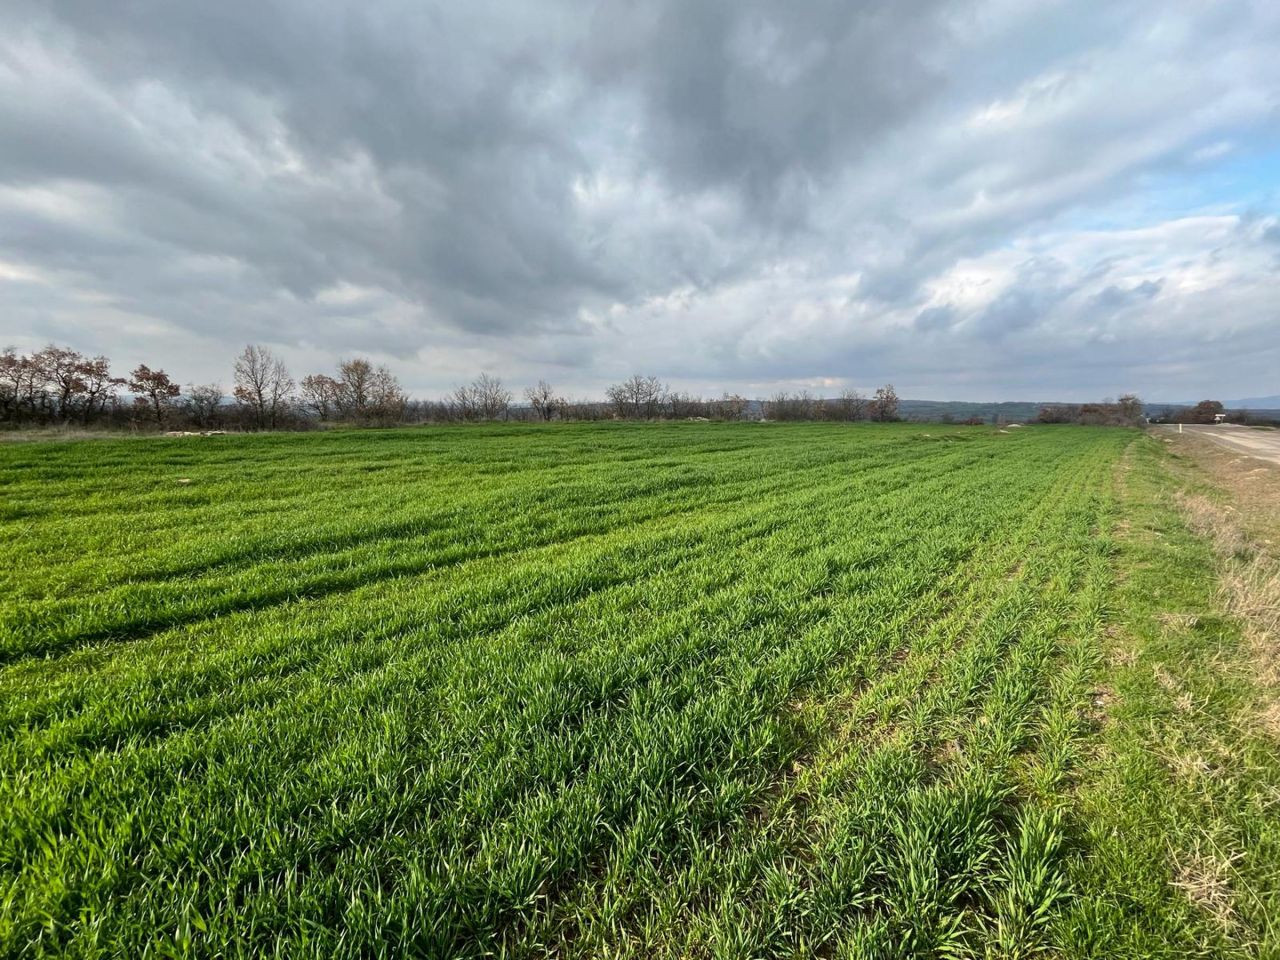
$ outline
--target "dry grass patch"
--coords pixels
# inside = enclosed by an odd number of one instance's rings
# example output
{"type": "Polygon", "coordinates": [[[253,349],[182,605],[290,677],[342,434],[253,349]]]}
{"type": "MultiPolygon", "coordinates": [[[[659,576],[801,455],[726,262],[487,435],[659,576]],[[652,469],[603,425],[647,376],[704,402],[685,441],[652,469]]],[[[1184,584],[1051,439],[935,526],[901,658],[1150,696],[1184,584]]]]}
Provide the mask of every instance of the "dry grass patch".
{"type": "Polygon", "coordinates": [[[1168,627],[1182,629],[1193,629],[1199,625],[1200,619],[1197,615],[1189,614],[1167,612],[1159,614],[1157,619],[1163,624],[1168,627]]]}
{"type": "Polygon", "coordinates": [[[1183,493],[1177,496],[1177,502],[1193,531],[1209,540],[1220,557],[1233,558],[1249,552],[1249,540],[1235,515],[1237,511],[1231,506],[1217,503],[1204,495],[1183,493]]]}
{"type": "MultiPolygon", "coordinates": [[[[1224,610],[1240,621],[1253,652],[1259,682],[1272,693],[1272,698],[1259,713],[1263,726],[1272,732],[1280,732],[1280,701],[1273,699],[1280,685],[1280,562],[1249,534],[1239,510],[1230,505],[1218,503],[1201,494],[1179,494],[1177,501],[1191,528],[1210,542],[1219,561],[1219,597],[1224,610]]],[[[1170,627],[1196,625],[1186,621],[1195,619],[1176,614],[1165,614],[1159,619],[1170,627]]]]}
{"type": "Polygon", "coordinates": [[[1161,759],[1178,780],[1188,783],[1194,783],[1211,775],[1215,768],[1203,755],[1173,752],[1160,753],[1161,759]]]}
{"type": "Polygon", "coordinates": [[[1227,494],[1237,523],[1250,538],[1254,546],[1264,548],[1273,555],[1278,552],[1272,546],[1280,541],[1280,467],[1229,451],[1205,438],[1187,435],[1177,438],[1177,452],[1184,454],[1209,476],[1215,486],[1227,494]]]}
{"type": "Polygon", "coordinates": [[[1176,693],[1181,690],[1181,685],[1177,679],[1173,676],[1163,664],[1158,663],[1153,666],[1153,673],[1156,680],[1162,688],[1171,693],[1176,693]]]}
{"type": "Polygon", "coordinates": [[[1280,701],[1274,701],[1260,713],[1259,719],[1263,728],[1271,735],[1280,738],[1280,701]]]}
{"type": "Polygon", "coordinates": [[[1276,659],[1280,652],[1280,569],[1274,560],[1261,555],[1255,555],[1249,559],[1230,564],[1224,573],[1222,587],[1228,611],[1247,623],[1249,638],[1260,654],[1260,664],[1265,670],[1264,680],[1273,685],[1280,681],[1280,674],[1277,670],[1276,659]]]}
{"type": "Polygon", "coordinates": [[[1238,925],[1237,896],[1233,884],[1234,864],[1244,856],[1239,852],[1226,856],[1216,850],[1205,850],[1206,844],[1197,843],[1192,850],[1184,854],[1172,853],[1174,878],[1173,885],[1182,891],[1195,906],[1212,916],[1226,931],[1234,931],[1238,925]]]}
{"type": "Polygon", "coordinates": [[[1107,664],[1114,667],[1129,667],[1137,663],[1138,655],[1133,638],[1118,624],[1112,623],[1105,627],[1103,633],[1108,642],[1106,653],[1107,664]]]}

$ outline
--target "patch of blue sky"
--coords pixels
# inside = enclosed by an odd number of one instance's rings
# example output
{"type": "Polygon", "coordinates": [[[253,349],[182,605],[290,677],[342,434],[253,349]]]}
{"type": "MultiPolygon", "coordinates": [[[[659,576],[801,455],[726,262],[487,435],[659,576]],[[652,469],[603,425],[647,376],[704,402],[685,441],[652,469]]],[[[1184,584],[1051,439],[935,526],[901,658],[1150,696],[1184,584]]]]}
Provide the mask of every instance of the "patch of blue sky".
{"type": "Polygon", "coordinates": [[[1078,207],[1064,213],[1054,222],[1054,230],[1135,230],[1184,217],[1234,215],[1249,217],[1280,215],[1280,137],[1249,141],[1221,137],[1198,144],[1163,164],[1135,175],[1123,196],[1094,207],[1078,207]]]}

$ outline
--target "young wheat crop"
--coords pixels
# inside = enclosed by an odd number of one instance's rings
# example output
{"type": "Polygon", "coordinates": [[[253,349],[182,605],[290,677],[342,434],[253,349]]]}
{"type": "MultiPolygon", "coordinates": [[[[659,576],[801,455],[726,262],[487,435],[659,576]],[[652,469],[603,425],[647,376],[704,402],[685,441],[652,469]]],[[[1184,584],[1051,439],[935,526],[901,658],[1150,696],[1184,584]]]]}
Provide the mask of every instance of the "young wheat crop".
{"type": "Polygon", "coordinates": [[[928,430],[912,426],[602,425],[14,445],[0,450],[4,601],[0,617],[0,953],[12,956],[856,956],[1029,955],[1056,944],[1074,894],[1071,784],[1079,776],[1113,575],[1114,465],[1136,434],[1090,429],[928,430]]]}

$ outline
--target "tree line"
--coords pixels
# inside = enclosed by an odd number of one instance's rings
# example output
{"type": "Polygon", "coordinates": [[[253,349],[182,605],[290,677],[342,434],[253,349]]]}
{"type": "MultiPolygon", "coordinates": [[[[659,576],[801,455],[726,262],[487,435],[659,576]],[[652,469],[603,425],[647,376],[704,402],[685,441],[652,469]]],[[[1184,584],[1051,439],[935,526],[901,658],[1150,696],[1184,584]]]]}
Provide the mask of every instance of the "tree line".
{"type": "Polygon", "coordinates": [[[795,393],[779,392],[763,403],[766,419],[789,421],[815,420],[846,421],[872,420],[880,423],[899,420],[899,399],[893,386],[889,384],[877,389],[870,398],[855,390],[844,390],[834,399],[816,397],[805,389],[795,393]]]}
{"type": "MultiPolygon", "coordinates": [[[[834,398],[817,397],[808,391],[781,391],[755,403],[736,393],[707,398],[672,389],[655,376],[635,375],[606,389],[604,400],[568,398],[543,380],[523,391],[521,404],[500,378],[485,372],[439,399],[411,399],[388,368],[360,356],[342,360],[332,372],[308,374],[296,382],[285,363],[267,347],[250,344],[234,359],[230,392],[219,383],[181,385],[164,371],[141,363],[125,376],[114,376],[106,356],[90,356],[53,344],[25,356],[8,347],[0,355],[0,424],[7,426],[70,424],[124,428],[219,430],[304,429],[327,423],[379,426],[413,423],[526,420],[675,419],[882,422],[900,420],[899,399],[893,385],[885,384],[869,396],[847,389],[834,398]]],[[[1048,405],[1039,411],[1038,422],[1133,426],[1144,421],[1142,400],[1127,394],[1114,402],[1048,405]]],[[[1212,422],[1223,406],[1212,400],[1170,415],[1184,422],[1212,422]]]]}
{"type": "Polygon", "coordinates": [[[390,370],[361,358],[342,361],[334,375],[312,374],[296,384],[286,365],[267,348],[250,344],[234,359],[230,394],[218,383],[182,385],[162,369],[140,364],[126,376],[113,375],[107,356],[88,356],[66,347],[50,345],[26,356],[9,347],[0,354],[0,422],[9,426],[67,424],[163,428],[186,427],[202,429],[296,429],[318,420],[376,424],[402,422],[409,400],[390,370]]]}
{"type": "Polygon", "coordinates": [[[754,404],[743,396],[727,392],[714,399],[671,389],[656,376],[635,375],[606,389],[604,400],[567,398],[544,380],[523,391],[521,403],[499,377],[484,373],[438,400],[410,399],[391,370],[361,357],[342,360],[334,371],[308,374],[296,381],[284,362],[267,347],[250,344],[233,360],[231,390],[219,383],[181,384],[162,369],[140,364],[125,376],[113,375],[109,359],[54,345],[24,355],[9,347],[0,354],[0,423],[9,426],[69,424],[126,428],[217,430],[301,429],[325,423],[382,426],[405,423],[503,420],[692,419],[741,420],[750,417],[777,420],[898,420],[898,397],[890,384],[868,397],[852,390],[832,399],[816,397],[806,391],[778,393],[754,404]]]}
{"type": "Polygon", "coordinates": [[[1235,424],[1258,425],[1280,425],[1271,412],[1260,413],[1243,410],[1227,410],[1222,402],[1215,400],[1203,400],[1193,405],[1151,410],[1148,414],[1145,404],[1136,396],[1131,394],[1121,397],[1115,402],[1051,405],[1042,408],[1036,420],[1043,423],[1074,423],[1090,425],[1110,425],[1133,426],[1146,422],[1158,423],[1212,424],[1221,420],[1235,424]]]}
{"type": "Polygon", "coordinates": [[[1218,400],[1203,400],[1191,406],[1171,406],[1154,411],[1149,415],[1152,423],[1212,424],[1223,420],[1228,423],[1246,425],[1280,426],[1280,421],[1275,411],[1267,410],[1228,409],[1218,400]]]}
{"type": "Polygon", "coordinates": [[[1135,395],[1127,394],[1114,401],[1106,401],[1099,403],[1067,404],[1048,405],[1041,408],[1036,420],[1041,423],[1065,423],[1101,426],[1137,426],[1145,421],[1143,401],[1135,395]]]}

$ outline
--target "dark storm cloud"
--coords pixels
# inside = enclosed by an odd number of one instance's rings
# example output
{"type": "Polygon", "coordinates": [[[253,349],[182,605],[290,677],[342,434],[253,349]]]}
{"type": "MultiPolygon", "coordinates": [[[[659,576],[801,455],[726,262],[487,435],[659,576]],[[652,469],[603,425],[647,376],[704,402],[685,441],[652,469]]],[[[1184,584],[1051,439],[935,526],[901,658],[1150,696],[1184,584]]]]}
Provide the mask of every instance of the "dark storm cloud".
{"type": "Polygon", "coordinates": [[[801,18],[780,4],[671,5],[635,15],[629,5],[597,8],[589,23],[578,22],[573,8],[437,8],[411,4],[227,3],[193,7],[162,2],[53,4],[48,17],[33,16],[32,43],[49,42],[56,72],[69,63],[84,74],[14,102],[1,120],[22,148],[7,153],[2,172],[10,183],[42,182],[52,178],[94,183],[117,191],[128,230],[181,248],[242,259],[301,298],[338,280],[386,285],[421,304],[437,320],[484,332],[525,325],[570,326],[582,301],[633,299],[669,282],[649,261],[692,259],[684,274],[709,284],[723,271],[706,271],[693,259],[680,254],[693,239],[669,231],[652,239],[676,251],[636,250],[634,260],[609,260],[607,229],[587,224],[573,202],[573,184],[619,146],[590,141],[631,98],[641,100],[638,169],[661,169],[677,190],[724,187],[745,232],[758,212],[785,210],[802,220],[812,180],[869,141],[924,92],[928,78],[916,56],[936,4],[910,4],[891,15],[853,12],[844,4],[815,5],[801,18]],[[217,164],[217,150],[260,152],[238,172],[235,155],[217,164]],[[179,115],[148,130],[138,108],[179,115]],[[343,164],[365,165],[351,183],[343,164]]]}
{"type": "MultiPolygon", "coordinates": [[[[279,0],[209,4],[17,0],[0,43],[0,300],[10,308],[4,338],[32,342],[74,330],[85,347],[141,354],[192,337],[229,355],[244,339],[266,340],[301,358],[360,349],[402,359],[406,382],[432,387],[484,364],[527,378],[545,371],[586,389],[640,367],[710,388],[838,378],[933,383],[972,348],[1070,371],[1087,390],[1099,343],[1113,352],[1156,319],[1186,331],[1211,310],[1230,308],[1245,326],[1262,322],[1276,278],[1257,267],[1274,225],[1274,197],[1240,197],[1252,219],[1212,220],[1213,239],[1176,225],[1198,211],[1132,203],[1154,176],[1193,176],[1207,161],[1247,151],[1276,110],[1275,14],[1246,0],[1221,5],[1116,3],[1090,11],[1058,3],[1031,11],[997,0],[913,0],[897,4],[722,2],[632,4],[351,2],[279,0]],[[1099,227],[1079,215],[1118,206],[1099,227]]],[[[996,394],[1013,381],[994,366],[985,372],[996,394]]]]}
{"type": "Polygon", "coordinates": [[[242,259],[300,297],[312,296],[336,281],[388,285],[431,308],[443,321],[497,328],[568,311],[583,290],[607,289],[618,281],[582,254],[569,201],[574,168],[581,168],[563,108],[538,106],[557,79],[521,50],[520,23],[509,23],[509,40],[480,51],[458,15],[373,12],[357,6],[233,4],[199,7],[161,3],[108,7],[60,3],[39,30],[57,37],[56,53],[85,72],[22,111],[50,119],[38,125],[24,115],[3,117],[6,126],[27,132],[25,149],[6,158],[6,179],[21,184],[57,177],[110,186],[122,201],[119,216],[133,230],[185,249],[242,259]]]}
{"type": "Polygon", "coordinates": [[[881,6],[851,4],[834,0],[804,4],[746,2],[673,3],[597,8],[586,50],[593,79],[634,89],[643,105],[645,147],[677,184],[692,189],[721,186],[741,188],[749,199],[762,202],[772,212],[784,201],[804,209],[809,201],[808,190],[823,183],[940,88],[942,75],[929,58],[948,33],[938,0],[916,0],[881,6]]]}

